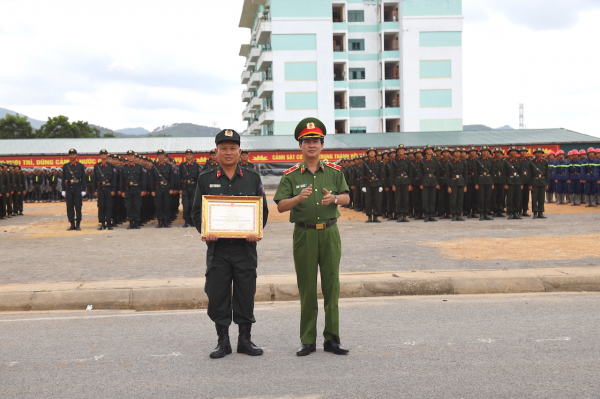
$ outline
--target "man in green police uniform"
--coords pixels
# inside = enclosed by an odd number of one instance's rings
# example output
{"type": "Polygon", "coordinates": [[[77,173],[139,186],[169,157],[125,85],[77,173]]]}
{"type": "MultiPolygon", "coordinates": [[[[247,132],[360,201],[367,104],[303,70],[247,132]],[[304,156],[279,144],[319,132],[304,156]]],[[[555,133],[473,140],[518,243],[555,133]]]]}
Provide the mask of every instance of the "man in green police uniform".
{"type": "Polygon", "coordinates": [[[321,271],[321,284],[325,307],[324,350],[345,356],[349,351],[341,346],[339,332],[339,314],[338,303],[340,286],[339,279],[339,266],[341,258],[341,240],[336,223],[340,214],[337,206],[349,204],[348,188],[340,167],[334,164],[320,161],[320,154],[323,148],[326,128],[322,122],[315,118],[306,118],[296,126],[295,137],[303,154],[304,161],[285,171],[274,198],[280,213],[290,211],[290,222],[295,223],[293,238],[293,253],[301,304],[300,336],[302,345],[297,352],[297,356],[305,356],[316,350],[317,329],[316,327],[318,308],[316,283],[319,266],[321,271]]]}
{"type": "MultiPolygon", "coordinates": [[[[220,239],[214,234],[209,234],[202,237],[202,241],[206,242],[208,247],[206,262],[207,266],[205,289],[209,302],[207,314],[215,324],[218,336],[218,345],[210,354],[210,358],[221,358],[232,352],[229,336],[229,327],[232,321],[239,326],[237,352],[255,356],[263,355],[263,350],[255,346],[251,340],[251,327],[254,322],[254,297],[256,292],[257,248],[258,236],[250,234],[244,239],[220,239]]],[[[203,171],[198,177],[194,202],[192,209],[192,219],[199,233],[202,233],[202,195],[239,196],[263,196],[263,228],[266,224],[268,217],[268,205],[259,174],[255,169],[240,167],[238,163],[241,151],[239,134],[233,130],[227,129],[218,133],[215,139],[217,147],[218,166],[214,169],[209,168],[203,171]]]]}

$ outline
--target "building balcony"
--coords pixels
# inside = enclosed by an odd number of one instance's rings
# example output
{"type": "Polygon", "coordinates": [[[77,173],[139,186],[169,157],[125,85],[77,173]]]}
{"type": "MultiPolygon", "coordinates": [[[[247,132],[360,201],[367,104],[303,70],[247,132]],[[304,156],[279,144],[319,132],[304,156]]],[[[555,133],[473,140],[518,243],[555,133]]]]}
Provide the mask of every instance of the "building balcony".
{"type": "Polygon", "coordinates": [[[241,83],[243,84],[247,84],[252,74],[252,71],[243,71],[241,75],[241,83]]]}
{"type": "Polygon", "coordinates": [[[262,51],[263,50],[259,47],[252,47],[252,49],[250,50],[248,58],[250,62],[254,62],[258,61],[259,58],[262,51]]]}
{"type": "Polygon", "coordinates": [[[263,73],[261,72],[253,72],[249,80],[249,87],[254,88],[259,86],[261,81],[263,80],[263,73]]]}
{"type": "Polygon", "coordinates": [[[247,103],[251,101],[253,97],[253,92],[246,90],[242,92],[242,102],[246,102],[247,103]]]}
{"type": "Polygon", "coordinates": [[[257,110],[261,108],[264,100],[258,97],[253,97],[250,102],[250,109],[253,110],[257,110]]]}
{"type": "Polygon", "coordinates": [[[263,19],[260,23],[256,34],[257,43],[260,44],[266,44],[270,41],[272,29],[272,21],[263,19]]]}
{"type": "Polygon", "coordinates": [[[262,130],[262,126],[258,123],[258,120],[255,120],[248,128],[248,133],[252,135],[257,135],[261,134],[262,130]]]}
{"type": "Polygon", "coordinates": [[[272,65],[273,59],[273,53],[274,52],[265,50],[266,51],[263,51],[258,60],[256,65],[257,69],[255,70],[260,71],[265,71],[272,65]]]}
{"type": "Polygon", "coordinates": [[[242,118],[244,121],[248,121],[252,119],[252,113],[246,110],[242,113],[242,118]]]}
{"type": "Polygon", "coordinates": [[[260,98],[267,98],[273,93],[274,89],[274,82],[271,80],[263,80],[260,84],[259,88],[258,89],[257,96],[260,98]]]}
{"type": "Polygon", "coordinates": [[[261,126],[264,125],[268,125],[274,122],[274,111],[272,110],[264,110],[259,116],[258,122],[261,126]]]}

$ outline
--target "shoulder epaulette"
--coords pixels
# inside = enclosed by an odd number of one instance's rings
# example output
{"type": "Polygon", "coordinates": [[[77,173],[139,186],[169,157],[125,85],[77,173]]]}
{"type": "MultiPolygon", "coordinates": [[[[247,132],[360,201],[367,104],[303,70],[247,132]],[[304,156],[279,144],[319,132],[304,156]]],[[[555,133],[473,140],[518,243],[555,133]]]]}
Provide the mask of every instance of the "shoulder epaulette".
{"type": "Polygon", "coordinates": [[[206,169],[202,171],[199,175],[200,176],[210,173],[210,172],[214,170],[212,169],[206,169]]]}
{"type": "Polygon", "coordinates": [[[325,162],[325,165],[330,167],[338,171],[341,171],[341,166],[333,163],[327,162],[325,162]]]}
{"type": "Polygon", "coordinates": [[[299,169],[300,165],[298,164],[290,168],[285,171],[284,172],[285,175],[287,175],[298,169],[299,169]]]}

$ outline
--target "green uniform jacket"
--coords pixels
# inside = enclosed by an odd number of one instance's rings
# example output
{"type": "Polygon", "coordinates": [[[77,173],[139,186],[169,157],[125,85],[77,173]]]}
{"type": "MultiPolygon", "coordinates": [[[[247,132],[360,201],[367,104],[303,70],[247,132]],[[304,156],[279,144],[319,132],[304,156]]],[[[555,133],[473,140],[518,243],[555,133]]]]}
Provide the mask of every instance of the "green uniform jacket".
{"type": "Polygon", "coordinates": [[[468,172],[467,163],[465,160],[460,159],[457,161],[453,159],[446,162],[446,173],[448,181],[448,187],[453,188],[462,187],[466,186],[466,176],[468,172]]]}
{"type": "Polygon", "coordinates": [[[495,164],[492,158],[482,158],[476,160],[476,179],[475,183],[478,185],[490,185],[494,184],[495,168],[495,164]]]}
{"type": "Polygon", "coordinates": [[[538,187],[543,186],[543,187],[547,186],[550,179],[548,162],[543,159],[539,160],[541,161],[535,160],[529,162],[530,171],[529,169],[531,183],[529,185],[538,187]]]}
{"type": "Polygon", "coordinates": [[[465,160],[467,164],[467,183],[477,184],[476,183],[477,161],[477,158],[474,159],[468,158],[465,160]]]}
{"type": "Polygon", "coordinates": [[[522,163],[517,159],[513,161],[512,159],[504,159],[504,185],[522,185],[521,177],[521,173],[522,163]]]}
{"type": "Polygon", "coordinates": [[[504,184],[504,162],[503,158],[497,159],[498,158],[493,158],[494,169],[493,170],[493,180],[494,184],[496,184],[500,185],[504,184]]]}
{"type": "Polygon", "coordinates": [[[421,182],[418,171],[418,166],[419,160],[415,159],[412,161],[409,160],[409,162],[412,174],[411,177],[411,185],[414,187],[420,187],[421,183],[421,182]]]}
{"type": "Polygon", "coordinates": [[[385,187],[385,171],[384,164],[380,161],[377,160],[371,161],[366,160],[361,166],[361,173],[362,177],[361,182],[361,187],[385,187]]]}
{"type": "Polygon", "coordinates": [[[131,165],[127,162],[122,168],[122,175],[120,181],[120,190],[118,190],[122,192],[129,191],[124,187],[129,186],[130,190],[133,187],[139,188],[143,192],[147,186],[146,180],[147,176],[146,170],[139,164],[135,163],[131,165]]]}
{"type": "Polygon", "coordinates": [[[338,205],[333,203],[326,206],[321,205],[322,200],[325,195],[323,189],[327,189],[331,194],[336,195],[348,192],[348,187],[339,166],[321,161],[314,175],[310,171],[304,162],[293,167],[285,171],[274,198],[275,202],[286,199],[292,198],[300,194],[301,191],[312,184],[313,188],[313,193],[306,199],[290,210],[290,222],[295,223],[320,224],[339,218],[340,214],[338,209],[338,205]]]}
{"type": "Polygon", "coordinates": [[[437,159],[434,158],[428,159],[424,157],[424,158],[419,161],[417,165],[418,167],[418,176],[422,186],[426,187],[437,186],[439,177],[439,165],[437,159]]]}
{"type": "Polygon", "coordinates": [[[388,162],[384,164],[385,170],[385,187],[390,188],[392,187],[393,183],[392,173],[391,164],[389,160],[388,162]]]}
{"type": "Polygon", "coordinates": [[[413,172],[415,168],[411,165],[411,161],[406,156],[401,158],[397,158],[391,162],[391,170],[393,185],[399,186],[402,185],[410,185],[413,177],[413,172]]]}
{"type": "Polygon", "coordinates": [[[438,159],[439,171],[439,173],[438,184],[442,186],[447,186],[448,182],[446,170],[446,165],[449,161],[449,159],[440,158],[442,159],[438,159]]]}
{"type": "Polygon", "coordinates": [[[522,169],[521,178],[521,183],[524,185],[530,185],[530,178],[531,174],[530,169],[530,164],[531,160],[526,157],[524,158],[520,157],[522,158],[518,158],[522,164],[521,169],[522,169]]]}

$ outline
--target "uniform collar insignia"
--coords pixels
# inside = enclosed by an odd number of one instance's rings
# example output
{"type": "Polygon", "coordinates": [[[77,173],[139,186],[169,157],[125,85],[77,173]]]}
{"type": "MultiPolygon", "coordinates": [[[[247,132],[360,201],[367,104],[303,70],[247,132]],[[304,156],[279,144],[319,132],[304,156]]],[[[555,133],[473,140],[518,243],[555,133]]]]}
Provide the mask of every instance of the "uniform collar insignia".
{"type": "Polygon", "coordinates": [[[216,177],[219,178],[221,177],[221,171],[219,168],[217,171],[216,177]]]}
{"type": "Polygon", "coordinates": [[[301,168],[301,172],[302,174],[305,172],[305,168],[304,164],[301,168]]]}
{"type": "Polygon", "coordinates": [[[240,177],[243,177],[243,169],[239,167],[238,168],[238,169],[240,177]]]}

